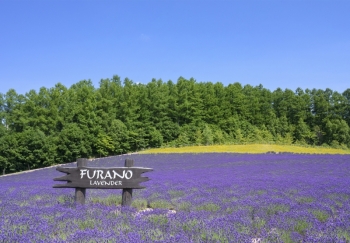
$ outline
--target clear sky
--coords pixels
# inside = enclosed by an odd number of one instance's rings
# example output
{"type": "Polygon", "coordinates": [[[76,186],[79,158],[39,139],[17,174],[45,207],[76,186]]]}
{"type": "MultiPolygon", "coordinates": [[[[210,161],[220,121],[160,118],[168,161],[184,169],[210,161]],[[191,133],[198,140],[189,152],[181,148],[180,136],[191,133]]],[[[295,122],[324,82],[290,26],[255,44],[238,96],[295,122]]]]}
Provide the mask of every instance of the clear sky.
{"type": "Polygon", "coordinates": [[[188,79],[192,77],[198,81],[221,82],[226,85],[236,82],[255,86],[261,84],[272,91],[279,87],[283,89],[310,88],[324,89],[329,88],[340,93],[350,87],[350,1],[332,0],[226,0],[182,0],[112,1],[54,0],[0,0],[0,93],[5,93],[11,88],[22,94],[32,89],[38,90],[42,86],[50,88],[59,82],[68,87],[82,79],[91,79],[97,88],[101,78],[110,78],[114,75],[119,75],[123,80],[126,76],[135,82],[148,83],[152,78],[175,81],[181,76],[188,79]]]}

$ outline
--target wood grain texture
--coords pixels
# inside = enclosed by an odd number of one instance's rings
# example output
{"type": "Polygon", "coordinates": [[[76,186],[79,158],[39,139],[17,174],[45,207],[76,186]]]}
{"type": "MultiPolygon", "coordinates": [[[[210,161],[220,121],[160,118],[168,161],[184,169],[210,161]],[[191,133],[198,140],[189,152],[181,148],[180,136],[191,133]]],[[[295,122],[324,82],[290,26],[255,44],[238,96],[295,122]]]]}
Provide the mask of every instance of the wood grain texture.
{"type": "MultiPolygon", "coordinates": [[[[75,202],[81,204],[85,204],[86,192],[86,188],[77,187],[76,189],[75,187],[75,202]]],[[[77,165],[78,169],[84,167],[82,166],[87,166],[87,159],[85,158],[80,158],[78,159],[77,160],[77,165]]]]}
{"type": "MultiPolygon", "coordinates": [[[[132,194],[133,190],[129,187],[124,189],[123,188],[122,195],[122,206],[131,206],[132,200],[132,194]]],[[[132,168],[134,164],[134,161],[130,159],[126,159],[125,162],[125,167],[132,168]]]]}
{"type": "Polygon", "coordinates": [[[154,170],[150,168],[136,167],[119,167],[115,168],[95,167],[64,168],[59,167],[55,169],[68,174],[58,178],[54,178],[54,181],[67,181],[67,184],[57,184],[52,187],[57,188],[74,188],[79,187],[84,188],[107,189],[122,189],[126,188],[135,189],[141,189],[146,187],[140,185],[140,183],[150,180],[148,177],[141,177],[141,174],[154,170]],[[126,172],[130,175],[128,171],[132,171],[132,176],[129,180],[125,176],[126,172]],[[81,176],[82,170],[86,170],[83,176],[81,176]],[[112,181],[115,182],[120,182],[116,184],[112,185],[112,181]],[[124,178],[115,175],[115,173],[123,177],[124,174],[124,178]],[[87,175],[88,171],[90,176],[90,180],[87,175]],[[95,170],[95,176],[92,178],[94,172],[95,170]],[[104,177],[108,174],[111,176],[104,177]],[[93,183],[97,181],[97,184],[93,183]]]}

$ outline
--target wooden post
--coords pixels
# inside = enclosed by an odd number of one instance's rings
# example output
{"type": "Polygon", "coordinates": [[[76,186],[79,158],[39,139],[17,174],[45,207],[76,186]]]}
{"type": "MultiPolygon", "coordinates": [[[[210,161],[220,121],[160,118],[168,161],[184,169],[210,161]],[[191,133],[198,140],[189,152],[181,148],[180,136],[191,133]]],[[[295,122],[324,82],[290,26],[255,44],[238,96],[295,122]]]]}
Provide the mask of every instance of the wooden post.
{"type": "MultiPolygon", "coordinates": [[[[122,192],[122,206],[131,206],[132,200],[132,189],[128,188],[124,188],[122,192]]],[[[125,162],[125,167],[133,167],[134,163],[135,162],[131,159],[126,159],[125,162]]]]}
{"type": "MultiPolygon", "coordinates": [[[[83,205],[85,204],[86,190],[86,188],[75,188],[75,202],[83,205]]],[[[77,167],[86,167],[87,165],[87,159],[85,158],[80,158],[78,159],[77,160],[77,167]]]]}

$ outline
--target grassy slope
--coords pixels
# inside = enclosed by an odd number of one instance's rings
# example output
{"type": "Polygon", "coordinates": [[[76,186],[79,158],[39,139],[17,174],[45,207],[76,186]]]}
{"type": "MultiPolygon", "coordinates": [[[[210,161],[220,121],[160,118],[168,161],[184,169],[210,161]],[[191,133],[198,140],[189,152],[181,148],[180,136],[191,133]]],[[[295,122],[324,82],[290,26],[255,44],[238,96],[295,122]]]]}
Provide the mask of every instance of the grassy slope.
{"type": "Polygon", "coordinates": [[[287,145],[265,144],[249,144],[247,145],[223,145],[201,146],[194,146],[175,148],[161,148],[151,149],[140,152],[141,153],[198,153],[213,152],[224,153],[222,152],[231,153],[265,153],[270,151],[279,152],[301,153],[318,154],[350,154],[350,150],[336,149],[331,148],[315,147],[307,147],[287,145]]]}

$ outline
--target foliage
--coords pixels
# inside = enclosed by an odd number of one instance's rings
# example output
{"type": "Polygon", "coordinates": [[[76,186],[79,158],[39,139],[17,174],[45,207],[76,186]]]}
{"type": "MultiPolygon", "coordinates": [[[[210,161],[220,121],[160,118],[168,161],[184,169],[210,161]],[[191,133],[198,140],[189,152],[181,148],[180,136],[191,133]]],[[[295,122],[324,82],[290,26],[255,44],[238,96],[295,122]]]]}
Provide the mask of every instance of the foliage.
{"type": "Polygon", "coordinates": [[[12,89],[4,94],[0,94],[0,170],[5,173],[25,170],[31,168],[38,168],[54,164],[74,161],[79,157],[103,157],[161,147],[180,147],[196,145],[243,144],[275,144],[313,146],[325,146],[341,149],[350,149],[350,88],[341,94],[331,90],[310,89],[303,90],[299,88],[295,91],[278,89],[271,91],[260,85],[254,87],[250,85],[243,86],[238,82],[225,86],[219,82],[197,82],[194,78],[186,79],[181,77],[175,82],[152,79],[148,84],[135,83],[126,77],[123,82],[116,74],[110,79],[102,79],[96,89],[90,80],[82,80],[68,88],[59,83],[51,88],[42,87],[39,91],[31,90],[22,96],[12,89]]]}

